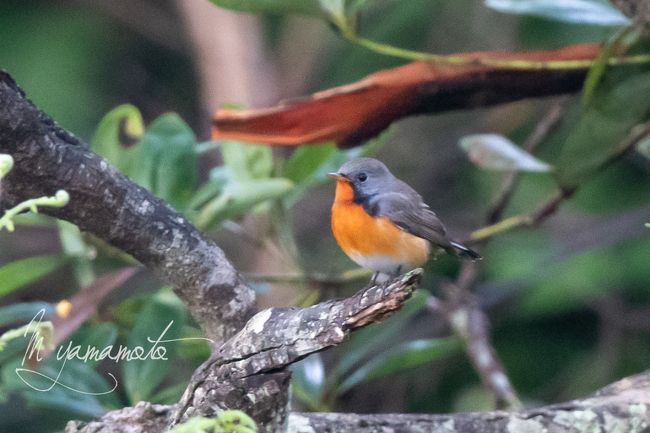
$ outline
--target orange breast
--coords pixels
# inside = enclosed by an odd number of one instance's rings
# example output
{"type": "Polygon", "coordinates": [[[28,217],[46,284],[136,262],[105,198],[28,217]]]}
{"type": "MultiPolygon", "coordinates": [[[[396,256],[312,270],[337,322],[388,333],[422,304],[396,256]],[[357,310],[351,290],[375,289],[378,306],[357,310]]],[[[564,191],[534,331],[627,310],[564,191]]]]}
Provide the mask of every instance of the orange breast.
{"type": "Polygon", "coordinates": [[[360,262],[354,257],[363,256],[385,256],[394,258],[396,262],[414,267],[423,264],[427,260],[430,247],[428,241],[410,234],[402,230],[385,217],[374,218],[367,214],[362,206],[354,203],[352,186],[347,182],[339,179],[337,183],[335,202],[332,207],[332,216],[331,223],[334,236],[342,250],[355,261],[360,262]]]}

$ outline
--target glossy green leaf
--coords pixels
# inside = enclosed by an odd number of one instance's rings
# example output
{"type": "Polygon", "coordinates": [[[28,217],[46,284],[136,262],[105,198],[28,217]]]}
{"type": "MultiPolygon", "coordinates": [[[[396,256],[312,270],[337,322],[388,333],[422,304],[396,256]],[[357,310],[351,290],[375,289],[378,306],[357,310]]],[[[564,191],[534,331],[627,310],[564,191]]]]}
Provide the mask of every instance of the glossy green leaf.
{"type": "Polygon", "coordinates": [[[225,8],[244,12],[257,13],[299,14],[315,16],[322,16],[322,11],[318,0],[209,0],[216,5],[225,8]]]}
{"type": "Polygon", "coordinates": [[[232,181],[232,176],[229,169],[227,167],[221,166],[222,167],[217,167],[218,171],[212,170],[210,179],[199,188],[194,194],[187,208],[194,209],[200,207],[223,191],[227,184],[227,183],[232,181]],[[212,177],[212,173],[216,173],[216,175],[212,177]]]}
{"type": "Polygon", "coordinates": [[[2,307],[0,307],[0,328],[15,323],[26,323],[31,321],[37,313],[44,310],[44,317],[54,312],[55,308],[53,304],[45,302],[30,302],[28,303],[17,303],[2,307]]]}
{"type": "Polygon", "coordinates": [[[271,178],[262,180],[252,180],[240,182],[233,182],[227,185],[222,194],[210,201],[201,209],[197,218],[197,225],[204,229],[210,228],[227,219],[233,218],[242,214],[250,210],[255,206],[268,200],[280,198],[287,194],[293,187],[293,183],[287,179],[281,178],[271,178]]]}
{"type": "Polygon", "coordinates": [[[11,262],[0,267],[0,296],[4,296],[16,290],[40,279],[50,273],[58,269],[66,263],[66,257],[59,255],[47,255],[45,256],[36,256],[11,262]]]}
{"type": "Polygon", "coordinates": [[[526,15],[531,15],[555,20],[575,23],[612,26],[623,25],[627,25],[631,22],[621,12],[609,4],[596,0],[485,0],[486,6],[501,12],[526,15]]]}
{"type": "Polygon", "coordinates": [[[337,394],[343,394],[359,384],[391,375],[458,353],[462,346],[458,340],[453,338],[446,339],[426,339],[410,341],[402,344],[393,349],[380,353],[364,365],[358,368],[343,381],[337,389],[337,394]]]}
{"type": "Polygon", "coordinates": [[[157,118],[147,129],[139,145],[137,169],[131,178],[139,184],[179,209],[184,209],[191,198],[196,185],[197,171],[197,159],[194,149],[196,142],[194,134],[187,124],[177,115],[173,113],[168,113],[157,118]]]}
{"type": "Polygon", "coordinates": [[[572,188],[600,168],[602,164],[620,151],[618,147],[634,126],[650,118],[650,107],[646,95],[650,94],[650,71],[629,76],[621,79],[619,74],[609,74],[603,79],[603,83],[595,94],[592,102],[583,112],[578,122],[569,133],[556,166],[557,181],[565,188],[572,188]]]}
{"type": "Polygon", "coordinates": [[[144,132],[144,125],[141,113],[135,106],[128,104],[124,104],[115,108],[105,115],[103,119],[101,120],[91,141],[91,148],[97,153],[105,158],[118,168],[121,172],[130,177],[133,173],[136,162],[135,156],[137,152],[137,148],[136,144],[140,139],[144,132]]]}
{"type": "Polygon", "coordinates": [[[149,301],[138,315],[135,324],[128,337],[127,341],[130,348],[140,347],[144,348],[145,359],[133,359],[121,363],[125,389],[132,405],[139,401],[148,400],[167,375],[175,357],[176,342],[154,344],[150,340],[156,340],[162,335],[161,341],[181,338],[180,331],[183,327],[185,320],[185,313],[181,303],[173,294],[161,291],[149,301]]]}
{"type": "Polygon", "coordinates": [[[225,165],[231,170],[234,179],[238,181],[245,181],[270,177],[273,169],[273,160],[271,147],[267,145],[246,143],[230,140],[222,143],[220,148],[225,165]]]}

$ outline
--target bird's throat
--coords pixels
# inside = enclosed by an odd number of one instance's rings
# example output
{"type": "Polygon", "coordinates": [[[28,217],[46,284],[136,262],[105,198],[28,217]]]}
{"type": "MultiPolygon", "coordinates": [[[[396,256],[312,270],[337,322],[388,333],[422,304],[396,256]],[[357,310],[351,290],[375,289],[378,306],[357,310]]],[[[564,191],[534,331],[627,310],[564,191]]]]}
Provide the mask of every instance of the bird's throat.
{"type": "Polygon", "coordinates": [[[335,203],[351,203],[354,199],[354,191],[352,186],[350,182],[342,179],[338,179],[336,183],[335,199],[335,203]]]}

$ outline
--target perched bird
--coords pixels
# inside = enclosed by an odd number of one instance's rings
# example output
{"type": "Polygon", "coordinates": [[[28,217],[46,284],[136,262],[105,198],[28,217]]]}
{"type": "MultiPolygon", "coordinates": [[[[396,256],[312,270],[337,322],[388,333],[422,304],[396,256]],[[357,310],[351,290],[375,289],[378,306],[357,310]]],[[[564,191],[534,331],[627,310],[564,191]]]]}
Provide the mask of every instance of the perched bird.
{"type": "Polygon", "coordinates": [[[328,175],[336,180],[336,189],[331,218],[332,231],[339,246],[357,264],[374,272],[371,283],[377,282],[378,276],[393,277],[404,271],[420,266],[426,262],[432,249],[441,250],[474,260],[482,259],[478,253],[459,243],[449,239],[444,226],[436,214],[423,201],[421,196],[407,184],[394,176],[382,162],[372,158],[357,158],[347,162],[336,172],[328,175]]]}

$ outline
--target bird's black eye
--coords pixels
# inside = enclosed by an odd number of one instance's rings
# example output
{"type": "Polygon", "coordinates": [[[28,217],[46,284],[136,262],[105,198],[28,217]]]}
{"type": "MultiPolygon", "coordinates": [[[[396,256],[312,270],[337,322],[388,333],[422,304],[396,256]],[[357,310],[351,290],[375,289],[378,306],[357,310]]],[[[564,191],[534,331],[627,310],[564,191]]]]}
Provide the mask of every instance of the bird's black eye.
{"type": "Polygon", "coordinates": [[[367,176],[364,172],[358,174],[357,179],[361,182],[365,182],[367,180],[367,176]]]}

